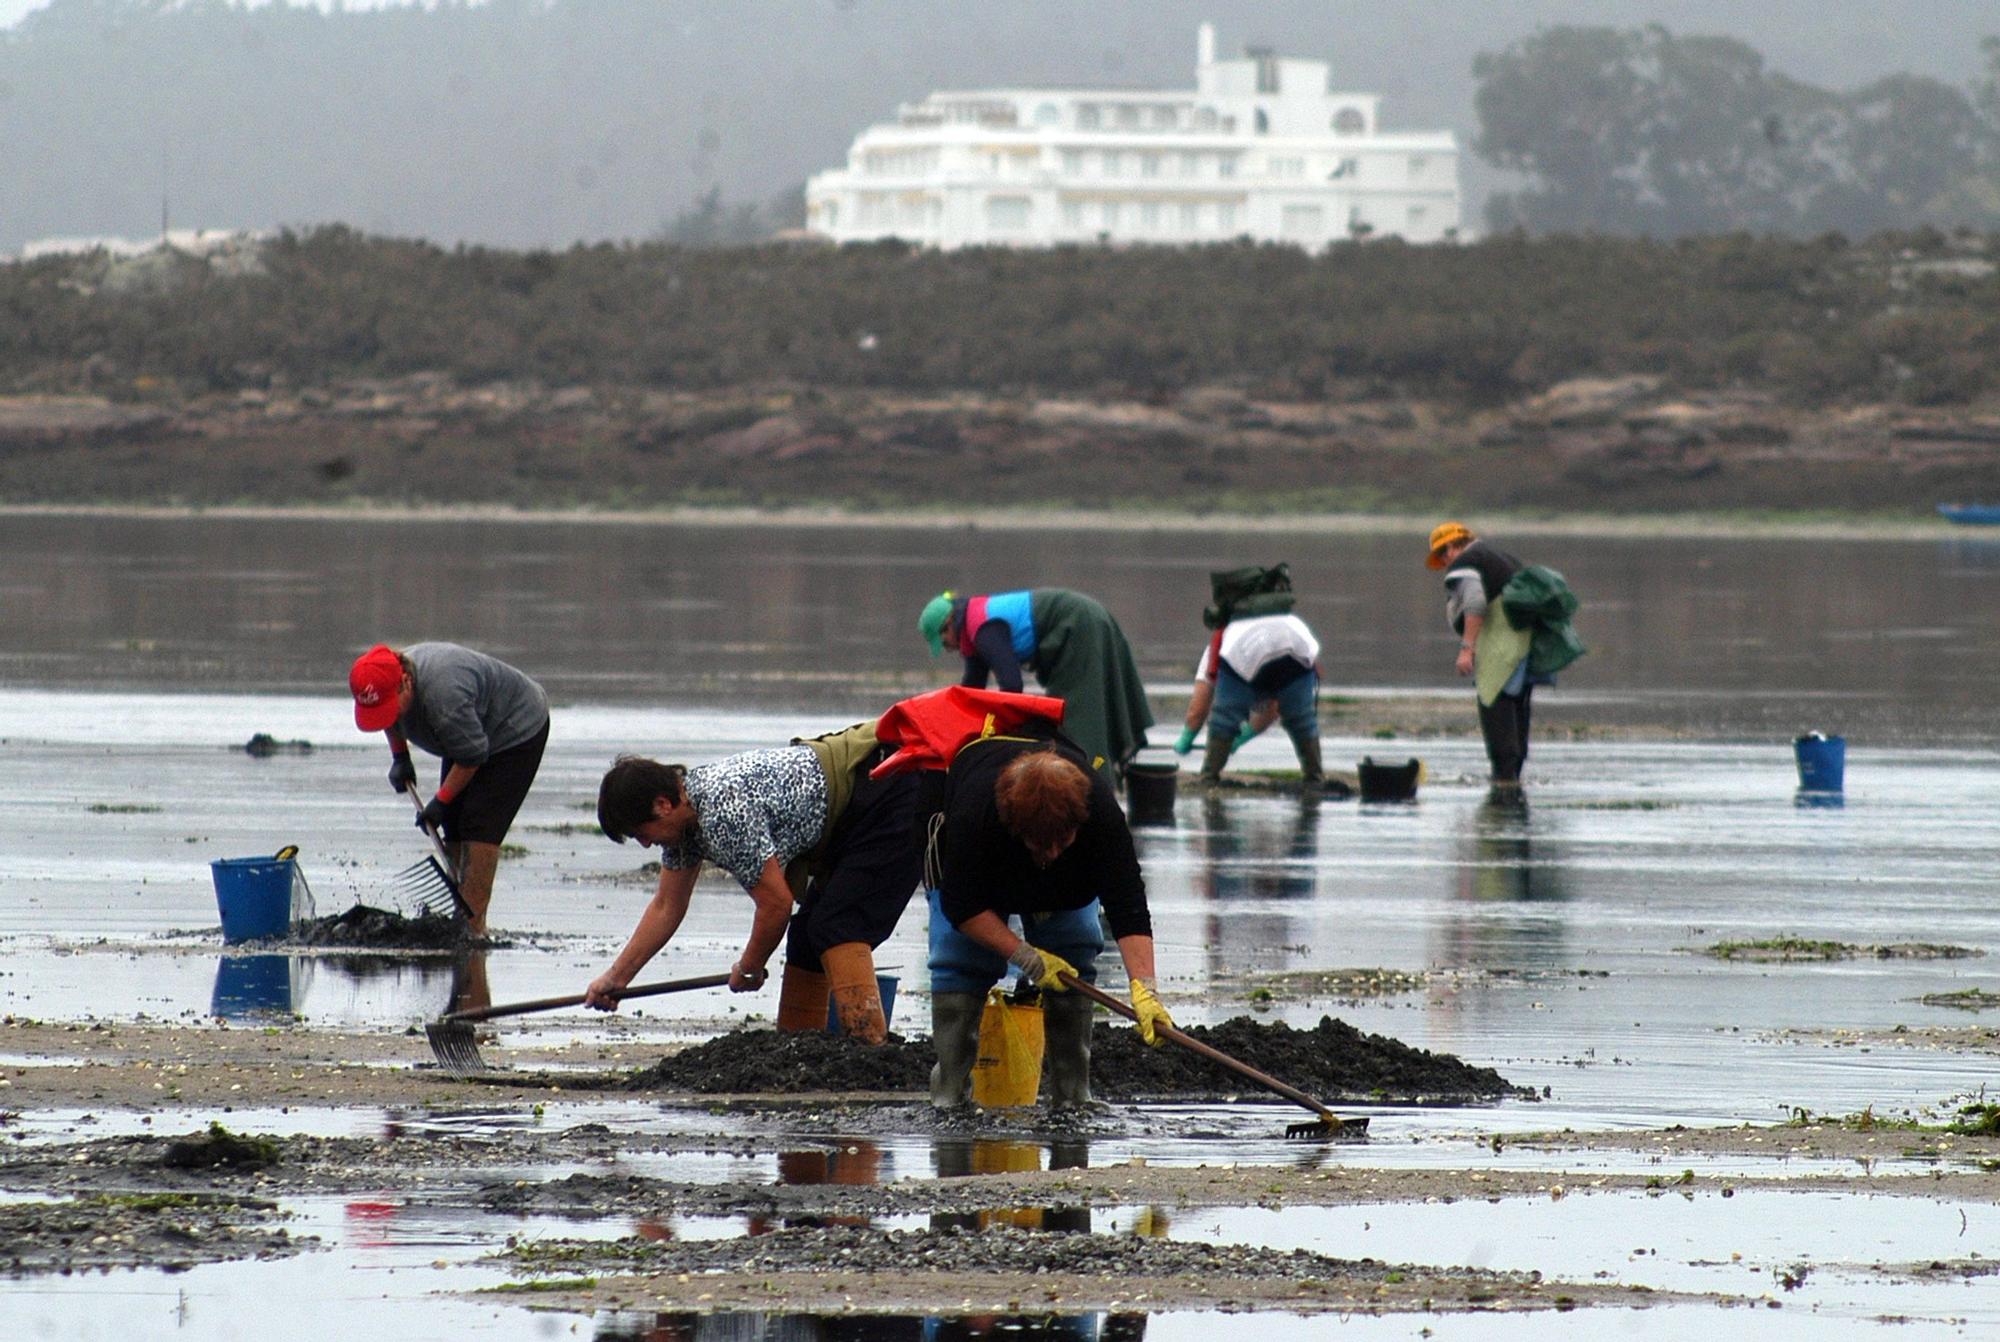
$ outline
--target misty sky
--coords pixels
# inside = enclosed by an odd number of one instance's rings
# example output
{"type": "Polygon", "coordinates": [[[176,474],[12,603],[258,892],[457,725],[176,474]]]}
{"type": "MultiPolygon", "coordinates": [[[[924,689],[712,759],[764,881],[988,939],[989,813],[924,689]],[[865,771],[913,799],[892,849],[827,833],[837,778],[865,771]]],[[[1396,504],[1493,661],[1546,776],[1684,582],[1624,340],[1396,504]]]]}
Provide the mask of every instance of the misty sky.
{"type": "MultiPolygon", "coordinates": [[[[1047,47],[1082,44],[1113,52],[1145,27],[1159,34],[1131,53],[1123,82],[1161,78],[1185,83],[1192,24],[1205,17],[1219,23],[1227,52],[1247,41],[1270,42],[1297,55],[1334,58],[1340,71],[1354,70],[1382,93],[1404,93],[1405,79],[1377,73],[1408,68],[1408,81],[1467,81],[1471,55],[1523,36],[1537,26],[1559,24],[1629,26],[1657,22],[1677,32],[1729,34],[1748,41],[1788,75],[1840,87],[1902,69],[1963,84],[1980,70],[1979,38],[2000,33],[2000,7],[1991,0],[1768,0],[1752,7],[1735,0],[1382,0],[1072,0],[1056,6],[1042,0],[1009,0],[1003,6],[1067,19],[1042,28],[1047,47]]],[[[798,5],[827,11],[904,10],[912,15],[911,48],[942,53],[953,47],[960,16],[976,7],[959,0],[797,0],[798,5]]],[[[1036,82],[1034,44],[990,50],[996,81],[1036,82]]],[[[687,16],[732,0],[661,0],[662,14],[687,16]]],[[[0,0],[0,26],[11,26],[46,0],[0,0]]],[[[349,8],[373,8],[383,0],[346,0],[349,8]]]]}
{"type": "MultiPolygon", "coordinates": [[[[561,217],[540,222],[499,201],[478,231],[413,198],[262,202],[229,195],[220,179],[204,202],[191,181],[202,154],[224,163],[221,148],[189,142],[176,166],[195,223],[255,227],[336,217],[372,230],[522,244],[643,234],[712,186],[730,201],[757,201],[797,188],[811,171],[838,165],[855,133],[933,90],[1004,85],[1190,87],[1197,23],[1215,21],[1221,53],[1234,56],[1251,42],[1331,63],[1339,87],[1382,95],[1386,130],[1453,129],[1460,136],[1466,220],[1476,221],[1496,177],[1474,158],[1473,60],[1551,25],[1665,26],[1677,33],[1734,36],[1762,53],[1771,68],[1812,85],[1846,90],[1901,71],[1965,86],[1984,74],[1981,38],[2000,34],[2000,0],[1765,0],[1753,7],[1736,0],[1424,0],[836,0],[656,0],[670,55],[642,86],[650,106],[632,106],[625,125],[604,127],[632,162],[647,147],[703,143],[693,165],[648,181],[645,208],[577,205],[561,217]]],[[[152,183],[117,206],[34,220],[27,233],[142,232],[158,217],[159,187],[152,183]]],[[[0,0],[0,25],[12,26],[44,0],[0,0]]],[[[207,140],[257,133],[255,126],[217,127],[207,140]]]]}

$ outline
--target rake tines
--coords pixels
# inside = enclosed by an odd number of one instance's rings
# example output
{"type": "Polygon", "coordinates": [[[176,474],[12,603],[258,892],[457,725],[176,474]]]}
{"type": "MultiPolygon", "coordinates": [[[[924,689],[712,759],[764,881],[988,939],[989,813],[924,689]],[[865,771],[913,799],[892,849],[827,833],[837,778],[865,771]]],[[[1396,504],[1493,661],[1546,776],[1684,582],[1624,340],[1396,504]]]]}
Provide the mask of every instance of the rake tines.
{"type": "Polygon", "coordinates": [[[1369,1120],[1365,1117],[1344,1118],[1327,1112],[1320,1119],[1291,1124],[1286,1127],[1284,1134],[1288,1139],[1326,1141],[1367,1141],[1369,1120]]]}
{"type": "Polygon", "coordinates": [[[399,903],[414,905],[426,915],[463,921],[470,918],[471,910],[456,881],[435,857],[428,856],[392,877],[391,887],[399,903]]]}
{"type": "Polygon", "coordinates": [[[490,1070],[478,1047],[474,1027],[469,1021],[447,1018],[425,1024],[425,1032],[432,1051],[439,1064],[447,1070],[456,1073],[470,1073],[490,1070]]]}

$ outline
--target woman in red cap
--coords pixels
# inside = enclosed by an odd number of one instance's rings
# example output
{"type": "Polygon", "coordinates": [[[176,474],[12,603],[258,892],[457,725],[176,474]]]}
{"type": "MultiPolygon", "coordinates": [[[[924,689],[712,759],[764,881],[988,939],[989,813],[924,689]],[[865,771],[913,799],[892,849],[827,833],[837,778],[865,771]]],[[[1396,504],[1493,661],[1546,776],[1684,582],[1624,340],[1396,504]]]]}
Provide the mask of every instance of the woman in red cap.
{"type": "Polygon", "coordinates": [[[399,793],[413,786],[417,775],[408,750],[412,742],[444,759],[441,781],[419,820],[440,834],[453,858],[459,887],[470,910],[468,934],[484,937],[501,845],[537,773],[549,734],[549,710],[543,687],[517,669],[483,653],[446,642],[424,642],[399,651],[379,644],[354,661],[349,678],[358,729],[385,732],[392,752],[389,783],[399,793]]]}

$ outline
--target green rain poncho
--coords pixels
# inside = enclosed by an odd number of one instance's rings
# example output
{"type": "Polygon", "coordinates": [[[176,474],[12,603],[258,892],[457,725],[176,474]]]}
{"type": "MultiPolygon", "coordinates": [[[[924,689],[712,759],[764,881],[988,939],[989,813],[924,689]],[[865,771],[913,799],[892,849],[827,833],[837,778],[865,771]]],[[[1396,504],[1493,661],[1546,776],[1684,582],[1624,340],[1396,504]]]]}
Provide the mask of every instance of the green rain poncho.
{"type": "Polygon", "coordinates": [[[1030,598],[1036,638],[1034,668],[1045,693],[1065,700],[1063,731],[1088,753],[1120,768],[1146,741],[1146,729],[1154,723],[1131,648],[1114,618],[1094,598],[1066,589],[1035,589],[1030,598]]]}

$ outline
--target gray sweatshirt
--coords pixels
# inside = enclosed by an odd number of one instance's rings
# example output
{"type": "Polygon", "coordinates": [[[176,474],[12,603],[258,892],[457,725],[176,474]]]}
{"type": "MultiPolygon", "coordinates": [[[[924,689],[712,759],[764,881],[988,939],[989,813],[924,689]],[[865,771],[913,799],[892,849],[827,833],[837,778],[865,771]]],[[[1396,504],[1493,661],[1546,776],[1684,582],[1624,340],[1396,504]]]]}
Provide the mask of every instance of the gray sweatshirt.
{"type": "Polygon", "coordinates": [[[413,702],[397,724],[408,741],[449,761],[470,766],[481,766],[493,754],[524,743],[536,736],[549,721],[546,694],[536,682],[512,666],[477,651],[447,642],[424,642],[403,650],[412,665],[413,702]]]}

